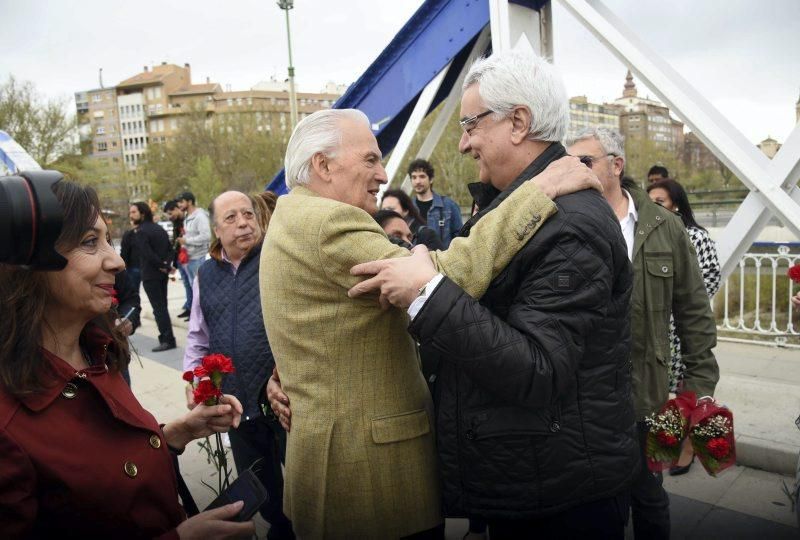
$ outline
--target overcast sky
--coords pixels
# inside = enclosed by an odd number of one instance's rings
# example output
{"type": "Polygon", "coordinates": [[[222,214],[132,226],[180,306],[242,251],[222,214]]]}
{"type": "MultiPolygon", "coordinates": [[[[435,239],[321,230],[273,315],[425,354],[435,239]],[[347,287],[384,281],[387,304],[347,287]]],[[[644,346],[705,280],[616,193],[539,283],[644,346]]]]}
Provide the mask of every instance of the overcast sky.
{"type": "MultiPolygon", "coordinates": [[[[206,77],[240,91],[272,76],[285,79],[287,58],[285,21],[274,0],[127,0],[0,0],[0,12],[3,23],[0,75],[33,81],[44,95],[70,97],[75,91],[98,87],[98,68],[103,67],[103,82],[108,87],[141,71],[143,67],[165,61],[178,64],[191,63],[193,82],[205,82],[206,77]]],[[[672,0],[606,0],[606,4],[632,29],[703,94],[754,143],[770,135],[783,143],[795,124],[795,104],[800,94],[800,1],[796,0],[672,0]]],[[[351,83],[372,62],[422,2],[418,0],[296,0],[291,16],[293,53],[299,87],[306,91],[319,91],[326,82],[351,83]]],[[[561,70],[570,95],[587,95],[592,102],[610,101],[621,95],[626,68],[555,1],[554,6],[555,61],[561,70]]],[[[655,95],[638,83],[641,95],[655,95]]]]}

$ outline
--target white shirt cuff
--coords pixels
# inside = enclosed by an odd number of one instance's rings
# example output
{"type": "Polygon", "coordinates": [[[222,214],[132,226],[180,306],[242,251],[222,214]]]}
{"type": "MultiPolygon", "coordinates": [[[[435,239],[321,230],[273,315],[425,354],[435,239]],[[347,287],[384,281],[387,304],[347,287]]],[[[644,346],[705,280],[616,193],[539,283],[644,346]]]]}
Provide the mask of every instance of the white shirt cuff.
{"type": "Polygon", "coordinates": [[[427,300],[443,278],[443,274],[440,273],[435,276],[425,285],[424,292],[414,300],[407,310],[411,320],[413,320],[425,304],[427,300]]]}

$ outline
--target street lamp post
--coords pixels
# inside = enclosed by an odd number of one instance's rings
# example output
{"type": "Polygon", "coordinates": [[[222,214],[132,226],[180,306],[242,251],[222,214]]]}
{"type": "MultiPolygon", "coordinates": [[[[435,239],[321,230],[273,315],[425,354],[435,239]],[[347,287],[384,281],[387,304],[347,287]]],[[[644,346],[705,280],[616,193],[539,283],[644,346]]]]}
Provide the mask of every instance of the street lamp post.
{"type": "Polygon", "coordinates": [[[291,40],[289,18],[289,12],[293,7],[294,0],[278,0],[277,4],[279,8],[285,11],[287,33],[288,51],[289,63],[288,68],[290,107],[290,117],[292,129],[296,126],[298,114],[297,103],[294,80],[294,68],[292,58],[291,40]]]}

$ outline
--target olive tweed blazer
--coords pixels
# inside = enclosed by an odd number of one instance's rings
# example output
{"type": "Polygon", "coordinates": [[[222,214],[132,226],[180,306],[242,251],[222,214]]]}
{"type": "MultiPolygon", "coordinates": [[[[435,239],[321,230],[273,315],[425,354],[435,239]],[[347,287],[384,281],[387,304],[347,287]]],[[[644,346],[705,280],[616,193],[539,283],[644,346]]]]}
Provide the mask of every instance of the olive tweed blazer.
{"type": "MultiPolygon", "coordinates": [[[[292,404],[292,429],[288,435],[285,476],[284,511],[293,523],[296,534],[302,538],[397,538],[434,527],[442,522],[431,400],[420,367],[415,343],[407,332],[408,317],[403,309],[381,310],[375,297],[349,299],[346,291],[359,281],[348,272],[353,265],[377,259],[405,256],[410,252],[391,243],[376,222],[364,210],[320,196],[303,186],[278,200],[261,255],[260,290],[266,329],[284,388],[292,404]]],[[[454,240],[447,251],[431,253],[437,268],[475,297],[481,297],[491,281],[557,208],[529,181],[474,227],[469,237],[454,240]]]]}

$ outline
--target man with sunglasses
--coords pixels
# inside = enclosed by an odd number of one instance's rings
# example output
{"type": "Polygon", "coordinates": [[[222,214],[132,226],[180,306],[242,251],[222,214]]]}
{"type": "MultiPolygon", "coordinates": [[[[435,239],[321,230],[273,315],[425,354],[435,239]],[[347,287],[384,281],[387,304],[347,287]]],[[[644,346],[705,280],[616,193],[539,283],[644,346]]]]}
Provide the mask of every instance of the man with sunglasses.
{"type": "MultiPolygon", "coordinates": [[[[623,538],[629,507],[628,488],[638,472],[638,451],[631,393],[629,304],[633,278],[618,220],[598,192],[584,191],[556,198],[558,210],[494,280],[479,301],[449,279],[437,273],[419,252],[404,260],[376,261],[355,266],[351,273],[376,275],[350,290],[352,296],[376,289],[395,306],[407,307],[412,320],[408,330],[429,353],[437,412],[436,442],[440,460],[445,513],[449,516],[472,516],[486,519],[492,539],[540,537],[623,538]],[[425,284],[419,292],[412,285],[425,284]]],[[[530,52],[503,51],[473,64],[463,85],[460,152],[477,160],[480,184],[471,188],[479,210],[464,226],[459,235],[468,236],[472,227],[512,194],[521,184],[567,153],[559,142],[565,135],[568,119],[568,102],[563,84],[552,66],[530,52]]]]}
{"type": "Polygon", "coordinates": [[[686,370],[680,391],[694,391],[698,397],[712,395],[719,377],[719,370],[712,350],[716,343],[716,326],[695,253],[681,219],[670,211],[651,201],[647,194],[632,182],[623,181],[625,160],[623,140],[619,133],[605,128],[592,128],[583,131],[570,143],[568,151],[579,158],[596,173],[604,187],[603,194],[616,215],[627,245],[628,258],[633,262],[634,284],[631,306],[631,352],[634,403],[640,441],[642,464],[631,492],[634,532],[637,539],[668,539],[670,535],[669,499],[662,485],[661,473],[653,474],[649,472],[644,459],[645,442],[648,429],[643,419],[662,407],[668,397],[668,369],[670,360],[669,329],[670,311],[674,315],[686,370]]]}

